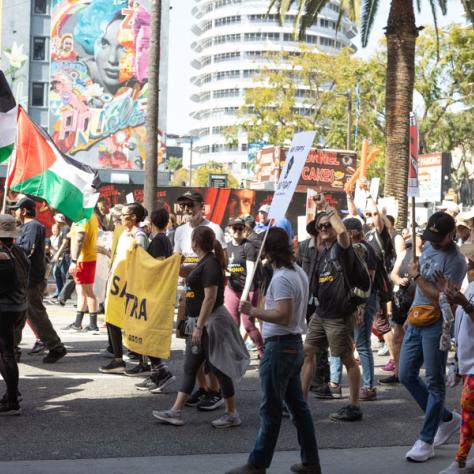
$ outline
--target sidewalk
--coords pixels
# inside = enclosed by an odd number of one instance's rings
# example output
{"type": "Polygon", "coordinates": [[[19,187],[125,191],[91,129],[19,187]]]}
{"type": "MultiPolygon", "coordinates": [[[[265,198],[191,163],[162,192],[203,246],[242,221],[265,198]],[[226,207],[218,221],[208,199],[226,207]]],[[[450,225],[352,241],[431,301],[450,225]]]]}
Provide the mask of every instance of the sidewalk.
{"type": "MultiPolygon", "coordinates": [[[[224,474],[226,470],[246,463],[246,454],[220,454],[218,455],[166,456],[131,458],[120,458],[32,461],[0,462],[0,473],[5,474],[117,474],[183,474],[187,473],[198,474],[224,474]]],[[[405,461],[404,456],[409,447],[392,447],[345,449],[325,449],[320,451],[323,474],[436,474],[452,462],[457,446],[449,445],[438,449],[435,458],[425,463],[418,464],[405,461]]],[[[290,474],[290,465],[299,461],[299,453],[294,451],[276,452],[269,474],[290,474]]]]}

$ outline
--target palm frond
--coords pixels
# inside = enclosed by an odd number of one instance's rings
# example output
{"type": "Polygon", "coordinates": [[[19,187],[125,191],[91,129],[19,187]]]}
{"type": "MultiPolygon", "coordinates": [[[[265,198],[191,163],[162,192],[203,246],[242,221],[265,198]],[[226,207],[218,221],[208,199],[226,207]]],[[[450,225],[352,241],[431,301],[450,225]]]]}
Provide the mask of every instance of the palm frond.
{"type": "Polygon", "coordinates": [[[436,5],[434,0],[430,0],[430,4],[432,12],[434,26],[436,39],[437,51],[437,60],[439,60],[439,37],[438,20],[437,16],[436,5]]]}
{"type": "MultiPolygon", "coordinates": [[[[285,17],[287,13],[290,8],[290,6],[293,2],[293,0],[280,0],[279,3],[279,10],[280,24],[284,25],[283,24],[285,20],[285,17]]],[[[304,1],[300,0],[300,8],[304,1]]]]}
{"type": "Polygon", "coordinates": [[[474,24],[474,0],[461,0],[462,3],[465,11],[471,22],[474,24]]]}
{"type": "Polygon", "coordinates": [[[363,47],[367,46],[368,40],[377,10],[379,4],[378,0],[365,0],[363,4],[361,19],[361,43],[363,47]]]}
{"type": "MultiPolygon", "coordinates": [[[[300,39],[304,36],[304,32],[317,21],[318,16],[321,11],[328,2],[329,4],[329,0],[308,0],[304,2],[306,7],[304,15],[302,17],[299,34],[300,39]]],[[[301,0],[299,1],[305,1],[301,0]]]]}
{"type": "Polygon", "coordinates": [[[417,10],[419,14],[421,11],[421,0],[416,0],[417,10]]]}
{"type": "Polygon", "coordinates": [[[443,15],[446,15],[447,13],[447,0],[438,0],[438,4],[440,8],[443,15]]]}

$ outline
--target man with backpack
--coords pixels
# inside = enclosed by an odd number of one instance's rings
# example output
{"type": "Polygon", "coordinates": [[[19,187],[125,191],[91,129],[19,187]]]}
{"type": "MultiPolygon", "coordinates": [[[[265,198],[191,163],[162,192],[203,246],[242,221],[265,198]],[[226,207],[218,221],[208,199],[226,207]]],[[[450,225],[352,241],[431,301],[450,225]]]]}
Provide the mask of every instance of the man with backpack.
{"type": "Polygon", "coordinates": [[[333,356],[340,357],[347,370],[351,403],[329,417],[334,421],[358,421],[363,418],[359,405],[360,371],[354,356],[353,344],[354,314],[358,302],[353,291],[357,285],[363,286],[365,291],[370,288],[370,278],[367,274],[365,282],[355,282],[364,270],[351,245],[350,238],[344,225],[334,208],[330,207],[321,194],[316,201],[317,214],[316,225],[323,247],[316,264],[313,292],[316,298],[316,310],[309,323],[304,347],[305,358],[302,370],[302,379],[303,391],[307,397],[315,366],[315,355],[329,348],[333,356]]]}
{"type": "Polygon", "coordinates": [[[36,335],[50,351],[43,359],[43,363],[54,363],[66,355],[67,351],[53,327],[43,304],[43,297],[45,286],[45,274],[46,270],[45,253],[45,228],[35,219],[36,213],[36,205],[34,201],[24,196],[10,209],[14,210],[17,222],[21,223],[20,230],[20,235],[16,242],[25,252],[31,264],[28,287],[28,302],[27,319],[36,335]]]}

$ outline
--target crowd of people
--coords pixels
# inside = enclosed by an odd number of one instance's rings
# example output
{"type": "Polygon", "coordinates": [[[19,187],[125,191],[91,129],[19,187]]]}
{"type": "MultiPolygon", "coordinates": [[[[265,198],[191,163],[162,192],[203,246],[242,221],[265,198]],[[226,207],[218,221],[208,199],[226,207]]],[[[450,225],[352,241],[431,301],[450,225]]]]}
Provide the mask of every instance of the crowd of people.
{"type": "MultiPolygon", "coordinates": [[[[161,423],[179,426],[185,424],[184,407],[208,411],[224,406],[224,414],[211,423],[217,429],[236,427],[243,423],[237,410],[236,389],[249,364],[249,347],[260,361],[261,402],[260,412],[261,426],[247,464],[232,470],[228,474],[260,474],[270,467],[283,416],[289,413],[297,429],[302,462],[291,467],[292,473],[321,473],[314,426],[307,402],[310,393],[323,400],[342,397],[342,368],[346,368],[350,403],[330,415],[331,421],[356,422],[364,418],[361,402],[377,401],[377,384],[402,384],[425,415],[418,437],[406,455],[408,461],[423,462],[434,456],[435,450],[459,430],[460,440],[456,459],[441,474],[465,473],[472,467],[467,459],[474,437],[474,257],[474,211],[462,212],[452,203],[432,214],[424,228],[418,228],[415,235],[408,229],[396,230],[395,219],[380,209],[367,191],[365,209],[357,209],[351,193],[347,194],[347,215],[329,205],[322,194],[315,196],[316,218],[307,224],[308,238],[295,246],[292,225],[286,217],[271,223],[268,205],[263,205],[256,216],[245,215],[232,218],[225,229],[206,219],[203,195],[189,190],[176,201],[185,223],[176,227],[176,218],[160,205],[149,214],[139,202],[110,208],[103,199],[90,219],[70,225],[64,215],[56,212],[50,238],[35,217],[36,202],[24,196],[11,206],[12,215],[0,215],[0,371],[8,390],[0,402],[0,415],[19,415],[21,395],[18,389],[18,365],[22,330],[27,321],[38,339],[29,354],[45,353],[43,363],[55,363],[68,353],[52,325],[43,302],[49,272],[56,285],[49,303],[62,305],[77,291],[77,314],[66,330],[100,332],[98,314],[104,311],[106,285],[99,285],[98,255],[106,258],[105,282],[134,243],[158,259],[181,253],[180,281],[177,290],[177,336],[186,339],[183,370],[176,400],[168,410],[152,412],[161,423]],[[456,346],[455,358],[447,379],[453,385],[463,380],[461,414],[445,407],[447,360],[451,345],[456,346]],[[380,340],[380,353],[388,352],[387,376],[376,381],[372,340],[373,334],[380,340]],[[89,315],[88,325],[84,326],[85,314],[89,315]]],[[[136,389],[161,394],[178,378],[169,371],[166,360],[131,352],[125,357],[121,329],[106,321],[109,343],[102,353],[111,360],[100,368],[100,372],[144,377],[136,389]],[[137,361],[128,368],[126,360],[137,361]]]]}

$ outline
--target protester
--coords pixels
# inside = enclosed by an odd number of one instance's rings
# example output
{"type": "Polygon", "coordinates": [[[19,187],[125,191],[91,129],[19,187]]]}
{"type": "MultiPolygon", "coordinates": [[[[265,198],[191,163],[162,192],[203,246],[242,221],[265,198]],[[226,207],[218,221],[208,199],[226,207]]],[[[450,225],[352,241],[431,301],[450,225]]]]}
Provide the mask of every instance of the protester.
{"type": "Polygon", "coordinates": [[[469,271],[474,270],[474,244],[468,244],[460,248],[461,253],[468,259],[468,272],[469,284],[464,294],[450,281],[439,275],[437,281],[438,289],[446,294],[450,304],[457,306],[455,320],[455,331],[458,372],[457,377],[462,376],[464,380],[464,384],[461,396],[461,421],[459,445],[454,462],[439,474],[459,474],[472,472],[474,467],[474,460],[467,461],[474,439],[474,305],[474,281],[469,275],[469,271]]]}
{"type": "Polygon", "coordinates": [[[284,230],[279,228],[270,228],[264,247],[264,254],[271,263],[274,269],[273,277],[267,292],[264,309],[255,308],[249,301],[241,303],[240,310],[263,321],[263,335],[265,342],[264,356],[260,364],[261,398],[260,414],[261,422],[254,449],[249,455],[248,464],[226,472],[229,474],[264,474],[271,463],[278,438],[282,419],[282,407],[285,402],[296,428],[301,451],[301,463],[291,466],[291,472],[320,474],[321,471],[312,417],[302,391],[300,373],[304,357],[301,335],[304,327],[309,292],[308,279],[304,271],[295,264],[292,250],[288,243],[288,236],[284,230]]]}
{"type": "Polygon", "coordinates": [[[98,307],[97,298],[93,289],[96,271],[97,249],[97,242],[99,231],[99,222],[94,212],[89,219],[83,219],[81,222],[72,224],[70,235],[71,241],[71,263],[69,267],[69,272],[74,278],[77,297],[77,311],[75,321],[66,328],[67,329],[78,331],[82,330],[82,322],[85,314],[88,310],[90,320],[89,325],[85,327],[85,331],[98,332],[97,317],[98,307]]]}
{"type": "Polygon", "coordinates": [[[110,204],[106,198],[99,198],[96,207],[96,216],[98,219],[100,228],[104,231],[114,231],[114,224],[112,216],[110,212],[110,204]]]}
{"type": "Polygon", "coordinates": [[[57,301],[67,280],[68,271],[70,263],[69,244],[67,236],[69,229],[65,216],[60,213],[55,213],[54,219],[59,232],[58,243],[58,247],[52,259],[53,267],[53,276],[55,280],[57,290],[53,297],[57,301]]]}
{"type": "Polygon", "coordinates": [[[263,341],[260,333],[255,324],[255,319],[246,314],[240,312],[239,305],[243,293],[250,291],[249,296],[250,300],[254,306],[258,306],[259,294],[259,290],[252,278],[253,276],[254,268],[257,264],[257,250],[253,244],[244,238],[245,223],[243,219],[238,218],[231,220],[230,225],[232,235],[232,239],[227,248],[228,254],[228,262],[227,269],[229,276],[224,296],[225,300],[225,305],[238,327],[242,318],[245,331],[253,342],[261,358],[263,355],[263,341]]]}
{"type": "MultiPolygon", "coordinates": [[[[111,274],[113,275],[114,271],[118,264],[126,258],[126,253],[135,242],[146,250],[148,246],[148,238],[144,232],[139,226],[146,216],[147,212],[143,206],[139,203],[134,203],[123,207],[121,216],[124,229],[118,240],[111,264],[111,274]]],[[[109,338],[114,357],[109,364],[102,366],[99,370],[104,373],[115,374],[123,374],[126,370],[126,365],[123,356],[122,331],[119,327],[107,322],[107,327],[109,338]]],[[[150,375],[149,368],[139,364],[132,369],[131,375],[150,375]]]]}
{"type": "MultiPolygon", "coordinates": [[[[155,258],[167,258],[171,256],[173,252],[171,243],[166,235],[166,231],[169,220],[169,213],[165,208],[161,208],[152,212],[150,221],[151,225],[151,232],[154,236],[147,249],[148,253],[155,258]]],[[[168,370],[167,365],[159,358],[148,356],[150,360],[151,365],[150,369],[152,373],[144,381],[135,385],[138,390],[149,391],[152,393],[163,393],[164,389],[177,378],[168,370]]]]}
{"type": "MultiPolygon", "coordinates": [[[[198,257],[192,247],[192,234],[195,229],[202,226],[211,228],[222,247],[226,250],[227,244],[224,238],[224,234],[220,226],[204,218],[205,205],[203,197],[200,193],[188,191],[178,198],[178,203],[185,219],[185,223],[176,229],[174,240],[174,252],[182,254],[184,259],[180,269],[180,277],[186,277],[194,269],[198,261],[198,257]]],[[[198,389],[189,398],[186,403],[187,406],[194,406],[201,410],[211,411],[220,407],[224,402],[220,392],[217,379],[210,371],[206,380],[203,370],[199,370],[197,374],[198,389]]],[[[181,311],[185,302],[185,298],[180,297],[179,304],[179,311],[181,311]]]]}
{"type": "Polygon", "coordinates": [[[146,217],[143,222],[140,223],[140,228],[144,231],[148,238],[150,238],[152,234],[152,225],[151,221],[149,217],[146,217]]]}
{"type": "Polygon", "coordinates": [[[269,217],[268,217],[270,209],[270,205],[266,204],[264,204],[259,208],[258,215],[259,219],[254,229],[255,233],[258,234],[264,233],[267,229],[269,227],[270,223],[269,217]]]}
{"type": "Polygon", "coordinates": [[[461,213],[459,217],[463,220],[469,229],[470,233],[469,239],[466,239],[465,243],[466,242],[470,241],[470,243],[474,242],[474,205],[472,208],[461,213]]]}
{"type": "Polygon", "coordinates": [[[23,327],[27,308],[27,300],[29,265],[28,260],[22,249],[14,244],[14,239],[18,237],[15,218],[9,215],[0,215],[0,373],[6,384],[6,393],[0,400],[0,415],[19,415],[21,411],[19,403],[21,397],[18,390],[19,373],[17,361],[15,356],[16,340],[15,332],[17,327],[23,327]]]}
{"type": "Polygon", "coordinates": [[[219,380],[226,411],[223,416],[211,423],[216,428],[227,428],[240,426],[241,420],[236,409],[233,379],[241,379],[249,363],[248,353],[238,330],[224,305],[225,270],[226,260],[223,250],[212,229],[206,226],[199,226],[192,231],[192,246],[198,258],[197,265],[186,278],[186,346],[184,366],[184,378],[176,400],[171,409],[164,411],[153,411],[153,416],[163,423],[179,426],[183,425],[182,411],[193,390],[197,372],[205,361],[219,380]]]}
{"type": "Polygon", "coordinates": [[[447,352],[440,350],[440,341],[443,331],[443,323],[439,303],[440,293],[434,283],[434,273],[439,270],[445,278],[460,286],[466,274],[466,262],[454,242],[455,234],[455,221],[453,217],[443,212],[437,212],[429,218],[427,227],[422,236],[422,240],[426,242],[418,264],[410,262],[408,272],[416,285],[416,293],[408,317],[408,325],[401,349],[399,376],[400,381],[407,389],[424,413],[424,420],[418,439],[406,454],[406,458],[411,461],[424,462],[434,456],[434,447],[445,443],[460,426],[460,416],[455,412],[448,412],[444,406],[445,396],[445,379],[447,352]],[[425,369],[425,383],[421,380],[419,375],[422,364],[425,369]]]}
{"type": "Polygon", "coordinates": [[[344,276],[340,269],[349,274],[353,271],[355,257],[346,228],[340,219],[335,209],[329,206],[321,194],[316,202],[318,212],[316,224],[321,241],[324,247],[318,258],[315,271],[315,279],[316,285],[313,290],[317,300],[316,311],[309,323],[304,347],[305,353],[305,358],[302,370],[303,391],[307,397],[315,366],[315,354],[323,352],[329,348],[332,356],[340,357],[348,373],[350,396],[350,405],[344,407],[338,412],[333,414],[329,417],[335,421],[357,421],[363,418],[359,405],[360,371],[358,365],[354,359],[353,346],[354,317],[355,307],[349,297],[344,276]]]}
{"type": "Polygon", "coordinates": [[[177,226],[177,222],[176,217],[174,214],[170,214],[169,217],[169,221],[168,226],[166,231],[166,235],[170,241],[172,246],[174,247],[174,241],[175,233],[177,226]]]}

